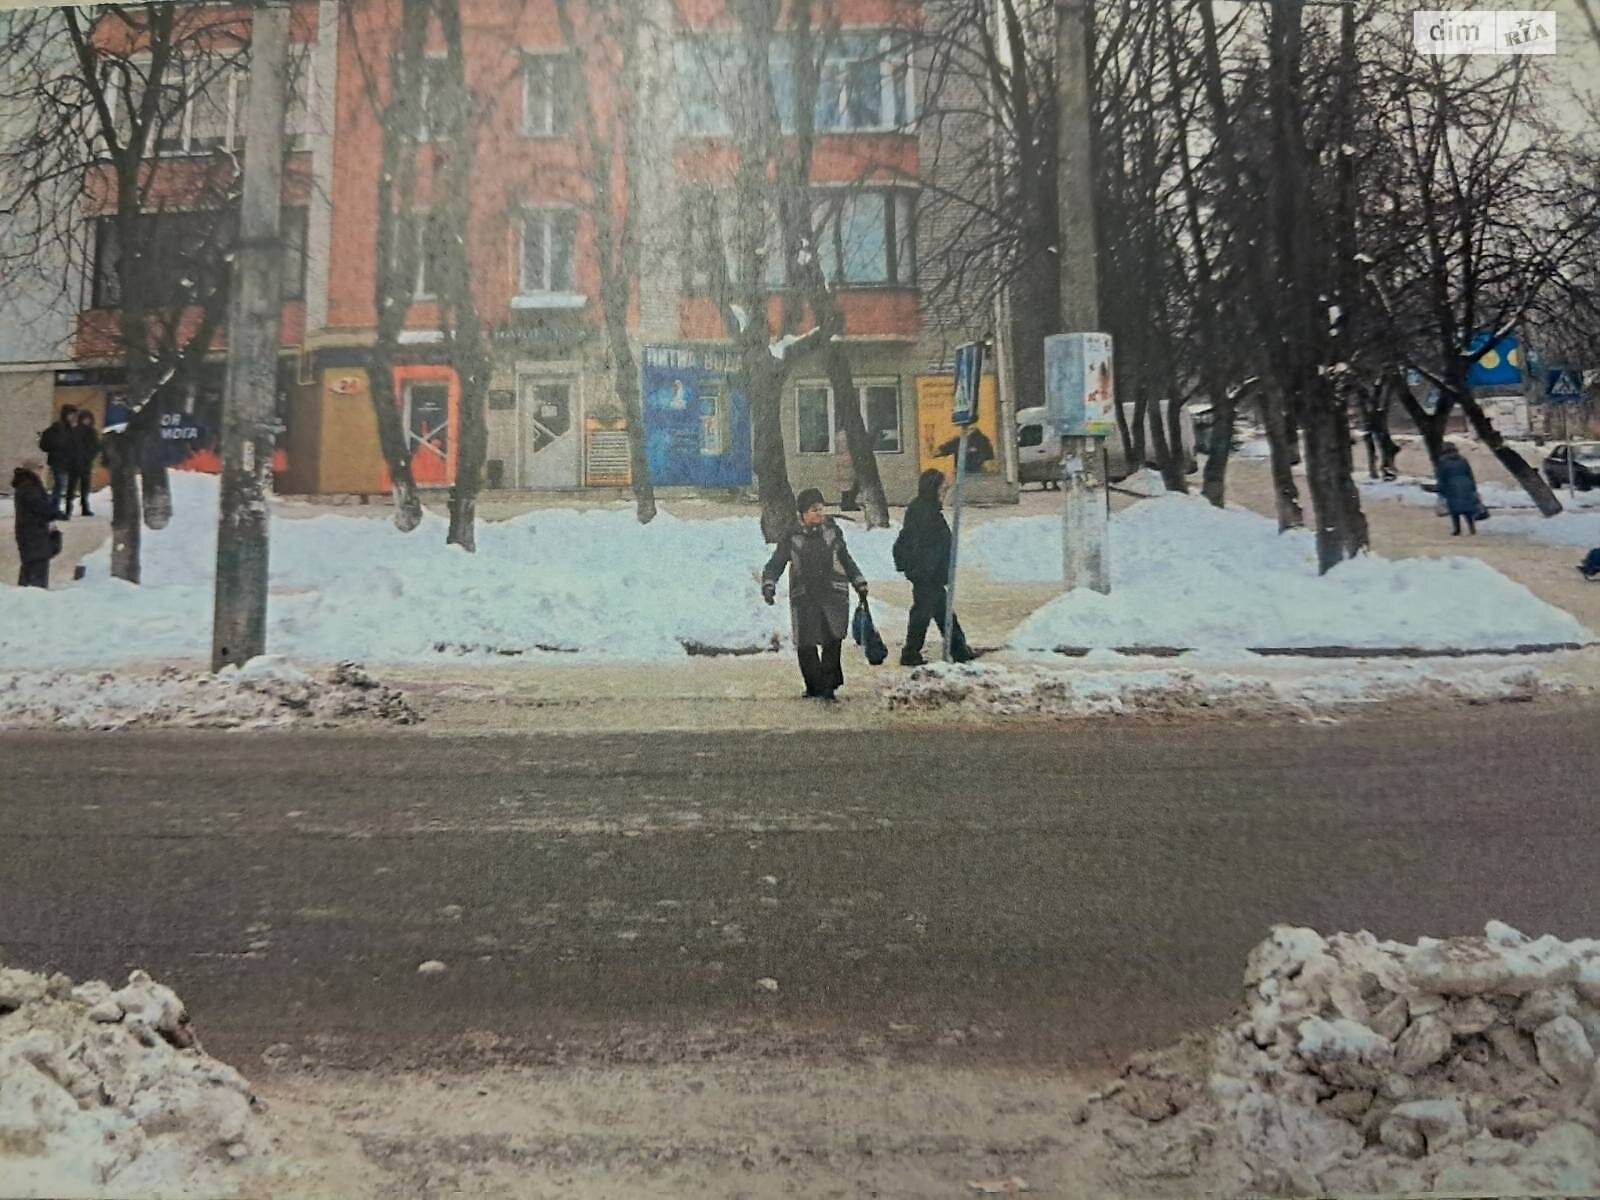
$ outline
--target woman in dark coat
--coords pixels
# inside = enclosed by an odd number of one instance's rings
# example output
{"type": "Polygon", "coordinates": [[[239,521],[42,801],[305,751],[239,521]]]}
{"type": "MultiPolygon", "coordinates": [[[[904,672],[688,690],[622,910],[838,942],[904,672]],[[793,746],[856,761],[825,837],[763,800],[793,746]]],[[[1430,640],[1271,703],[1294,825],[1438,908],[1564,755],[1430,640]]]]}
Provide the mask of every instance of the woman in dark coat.
{"type": "Polygon", "coordinates": [[[852,587],[863,600],[868,594],[868,583],[846,548],[842,531],[825,513],[822,493],[814,488],[802,490],[795,502],[800,521],[782,537],[762,573],[762,596],[768,605],[774,604],[777,580],[788,570],[793,637],[807,697],[833,702],[836,690],[844,683],[840,655],[849,624],[849,592],[852,587]]]}
{"type": "Polygon", "coordinates": [[[55,506],[39,475],[24,465],[15,469],[12,479],[16,544],[21,565],[18,587],[48,588],[51,554],[51,522],[56,515],[55,506]]]}
{"type": "Polygon", "coordinates": [[[1446,443],[1436,465],[1436,483],[1438,495],[1445,503],[1452,522],[1452,536],[1460,536],[1463,519],[1469,533],[1475,535],[1475,520],[1483,507],[1470,464],[1460,455],[1453,443],[1446,443]]]}
{"type": "MultiPolygon", "coordinates": [[[[942,510],[942,498],[947,479],[938,469],[927,469],[919,478],[918,496],[906,510],[902,530],[896,544],[896,564],[912,584],[913,601],[900,660],[902,667],[923,665],[922,651],[930,621],[943,629],[944,622],[952,533],[942,510]]],[[[951,660],[966,663],[974,658],[959,624],[951,614],[951,660]]]]}

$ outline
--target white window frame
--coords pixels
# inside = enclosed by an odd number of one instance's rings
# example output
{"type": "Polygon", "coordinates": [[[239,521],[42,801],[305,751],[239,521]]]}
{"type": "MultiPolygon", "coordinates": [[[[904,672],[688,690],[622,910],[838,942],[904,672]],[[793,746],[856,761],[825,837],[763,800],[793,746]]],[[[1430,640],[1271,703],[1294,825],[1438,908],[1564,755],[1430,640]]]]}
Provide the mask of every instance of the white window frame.
{"type": "MultiPolygon", "coordinates": [[[[803,379],[796,382],[793,395],[796,438],[796,453],[812,456],[834,456],[840,451],[837,407],[832,383],[824,379],[803,379]],[[809,451],[799,448],[800,428],[800,393],[807,390],[824,394],[826,398],[828,422],[828,444],[826,450],[809,451]]],[[[896,394],[896,422],[894,428],[898,445],[894,450],[874,450],[875,455],[904,454],[906,450],[903,386],[898,376],[863,376],[855,380],[858,406],[865,424],[867,417],[867,390],[874,387],[893,387],[896,394]]]]}
{"type": "Polygon", "coordinates": [[[521,132],[524,137],[538,139],[563,139],[571,136],[572,109],[569,103],[565,110],[565,128],[558,119],[562,112],[556,90],[563,81],[563,74],[573,69],[573,57],[561,51],[524,51],[522,55],[522,95],[521,132]],[[540,122],[531,121],[531,95],[532,71],[536,66],[543,71],[546,85],[545,111],[540,122]]]}
{"type": "Polygon", "coordinates": [[[841,290],[870,289],[917,289],[919,265],[917,190],[902,186],[820,185],[811,189],[813,199],[812,222],[818,244],[816,248],[828,286],[841,290]],[[885,278],[880,280],[850,280],[845,277],[844,261],[833,263],[832,219],[846,215],[842,206],[835,213],[835,202],[841,200],[851,205],[868,195],[880,198],[883,208],[883,234],[885,278]],[[829,272],[835,265],[838,278],[829,272]]]}
{"type": "Polygon", "coordinates": [[[577,257],[578,243],[577,208],[553,205],[522,208],[518,225],[518,296],[522,298],[577,297],[577,257]],[[553,260],[553,244],[552,229],[557,218],[567,218],[572,222],[571,270],[573,274],[566,287],[556,287],[552,278],[553,260]],[[526,242],[528,221],[535,218],[541,219],[543,223],[542,245],[544,253],[542,286],[530,287],[527,275],[527,261],[526,242]]]}
{"type": "MultiPolygon", "coordinates": [[[[879,100],[880,113],[888,115],[888,119],[872,125],[849,124],[850,94],[848,88],[840,90],[836,124],[816,127],[818,135],[871,133],[910,132],[916,128],[917,111],[913,54],[909,42],[909,30],[868,27],[849,27],[839,30],[838,39],[866,39],[877,33],[879,100]],[[896,71],[904,68],[904,111],[897,114],[896,71]],[[904,59],[895,53],[897,43],[904,43],[904,59]]],[[[822,74],[825,79],[830,64],[852,65],[861,60],[843,52],[843,47],[836,42],[826,51],[822,64],[822,74]]]]}
{"type": "MultiPolygon", "coordinates": [[[[244,114],[240,99],[248,84],[248,69],[239,65],[223,66],[224,62],[238,58],[239,53],[201,55],[175,62],[170,69],[179,72],[186,98],[178,125],[180,146],[162,150],[153,138],[143,157],[176,158],[202,156],[220,152],[239,153],[245,141],[244,114]],[[198,94],[190,94],[189,71],[195,66],[227,72],[225,132],[222,146],[217,148],[197,148],[194,143],[194,117],[198,94]]],[[[284,133],[286,150],[293,152],[310,150],[314,127],[315,84],[314,47],[311,43],[295,43],[289,47],[292,69],[285,97],[284,133]],[[296,99],[304,101],[304,108],[296,120],[296,99]]],[[[148,72],[149,59],[146,54],[129,61],[142,65],[148,72]]],[[[120,117],[123,108],[119,98],[117,107],[120,117]]]]}

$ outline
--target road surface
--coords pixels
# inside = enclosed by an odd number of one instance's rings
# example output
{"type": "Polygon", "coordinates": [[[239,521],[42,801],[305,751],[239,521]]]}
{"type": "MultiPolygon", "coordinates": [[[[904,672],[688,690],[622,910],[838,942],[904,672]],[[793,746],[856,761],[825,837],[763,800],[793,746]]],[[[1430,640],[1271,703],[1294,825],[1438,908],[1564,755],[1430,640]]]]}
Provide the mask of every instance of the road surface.
{"type": "Polygon", "coordinates": [[[185,996],[208,1049],[244,1066],[273,1045],[323,1064],[386,1069],[460,1062],[693,1060],[730,1050],[892,1052],[1088,1066],[1217,1020],[1235,1003],[1244,955],[1274,921],[1403,937],[1478,932],[1489,917],[1564,936],[1593,935],[1600,906],[1597,707],[1546,703],[1338,725],[1023,728],[838,733],[447,737],[407,733],[18,735],[0,738],[0,961],[89,978],[145,967],[185,996]],[[423,960],[444,961],[444,974],[418,975],[423,960]]]}

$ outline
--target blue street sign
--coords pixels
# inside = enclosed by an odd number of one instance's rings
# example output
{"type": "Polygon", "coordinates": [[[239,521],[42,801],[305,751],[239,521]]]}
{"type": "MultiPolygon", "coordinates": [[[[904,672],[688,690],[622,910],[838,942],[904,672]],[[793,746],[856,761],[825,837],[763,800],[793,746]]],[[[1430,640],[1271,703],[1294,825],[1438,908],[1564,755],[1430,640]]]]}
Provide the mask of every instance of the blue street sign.
{"type": "Polygon", "coordinates": [[[955,383],[951,423],[959,427],[974,425],[978,420],[979,397],[982,371],[982,345],[978,343],[967,343],[956,348],[954,372],[955,383]]]}
{"type": "Polygon", "coordinates": [[[1552,403],[1581,403],[1584,397],[1583,374],[1580,370],[1568,367],[1548,369],[1546,376],[1546,394],[1552,403]]]}
{"type": "MultiPolygon", "coordinates": [[[[1469,367],[1467,383],[1473,387],[1501,387],[1517,385],[1523,383],[1522,350],[1517,339],[1511,335],[1501,338],[1469,367]]],[[[1473,334],[1468,353],[1477,354],[1490,342],[1490,334],[1483,332],[1473,334]]]]}

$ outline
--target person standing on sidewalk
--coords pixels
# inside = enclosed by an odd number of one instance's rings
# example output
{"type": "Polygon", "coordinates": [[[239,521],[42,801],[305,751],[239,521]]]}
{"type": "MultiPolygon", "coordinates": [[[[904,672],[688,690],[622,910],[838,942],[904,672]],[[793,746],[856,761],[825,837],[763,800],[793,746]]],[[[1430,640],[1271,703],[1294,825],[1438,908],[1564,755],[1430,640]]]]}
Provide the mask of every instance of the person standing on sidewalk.
{"type": "Polygon", "coordinates": [[[1436,465],[1436,483],[1438,495],[1444,502],[1452,523],[1452,536],[1459,536],[1464,519],[1469,534],[1476,535],[1475,523],[1483,507],[1471,467],[1453,443],[1446,443],[1436,465]]]}
{"type": "Polygon", "coordinates": [[[74,435],[75,454],[65,500],[65,510],[70,514],[75,492],[79,498],[82,516],[92,516],[89,500],[94,470],[100,454],[100,438],[96,429],[94,415],[87,409],[82,409],[78,411],[74,435]]]}
{"type": "MultiPolygon", "coordinates": [[[[894,562],[912,584],[913,601],[900,660],[901,666],[919,666],[925,663],[922,653],[930,621],[943,629],[952,538],[951,530],[941,508],[947,479],[939,469],[927,469],[919,478],[918,496],[906,510],[903,527],[894,547],[894,562]]],[[[951,614],[950,657],[955,662],[968,662],[974,658],[958,622],[951,614]]]]}
{"type": "Polygon", "coordinates": [[[50,496],[32,463],[26,463],[15,469],[12,479],[15,537],[20,563],[18,587],[49,588],[49,564],[54,551],[51,524],[56,512],[50,496]]]}
{"type": "Polygon", "coordinates": [[[848,551],[841,530],[825,513],[822,492],[809,487],[796,496],[798,523],[781,538],[762,572],[762,595],[767,605],[775,604],[776,582],[788,569],[792,632],[806,697],[834,702],[836,690],[844,684],[840,652],[849,627],[849,594],[851,587],[865,601],[869,584],[848,551]]]}
{"type": "Polygon", "coordinates": [[[38,440],[39,449],[44,452],[51,475],[51,493],[57,519],[71,519],[66,509],[66,497],[77,453],[76,427],[75,421],[76,405],[64,405],[60,411],[59,418],[41,433],[38,440]]]}

